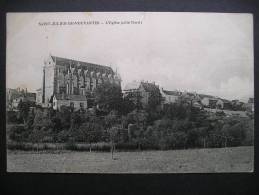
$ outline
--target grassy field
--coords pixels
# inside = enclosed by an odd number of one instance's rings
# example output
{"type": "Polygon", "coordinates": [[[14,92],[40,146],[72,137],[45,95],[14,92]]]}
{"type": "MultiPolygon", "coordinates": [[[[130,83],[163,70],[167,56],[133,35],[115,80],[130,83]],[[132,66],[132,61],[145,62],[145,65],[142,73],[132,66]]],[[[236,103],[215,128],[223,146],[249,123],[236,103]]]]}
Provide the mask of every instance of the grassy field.
{"type": "Polygon", "coordinates": [[[36,153],[38,152],[10,151],[7,152],[7,172],[50,172],[83,173],[199,173],[222,172],[253,172],[254,156],[254,147],[234,147],[232,148],[198,149],[180,150],[160,151],[118,152],[114,154],[115,159],[112,159],[110,152],[78,152],[66,151],[44,152],[36,153]]]}

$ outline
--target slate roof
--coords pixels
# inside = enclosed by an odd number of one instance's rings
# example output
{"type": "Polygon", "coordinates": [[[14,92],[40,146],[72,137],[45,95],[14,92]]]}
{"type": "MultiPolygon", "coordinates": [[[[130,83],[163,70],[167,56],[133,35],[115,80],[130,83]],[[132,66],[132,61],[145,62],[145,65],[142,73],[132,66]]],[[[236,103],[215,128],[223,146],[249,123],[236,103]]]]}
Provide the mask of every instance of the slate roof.
{"type": "Polygon", "coordinates": [[[199,98],[217,98],[211,95],[201,94],[197,94],[201,97],[199,98]]]}
{"type": "Polygon", "coordinates": [[[228,101],[230,100],[220,98],[220,100],[224,103],[231,103],[231,101],[228,101]]]}
{"type": "Polygon", "coordinates": [[[11,97],[11,99],[14,99],[22,97],[27,98],[29,100],[35,100],[36,98],[36,93],[27,92],[27,93],[24,91],[19,92],[17,89],[9,89],[11,88],[7,89],[10,93],[11,97]]]}
{"type": "Polygon", "coordinates": [[[25,97],[29,97],[36,98],[36,93],[32,93],[28,92],[25,94],[25,97]]]}
{"type": "Polygon", "coordinates": [[[156,92],[160,93],[159,87],[156,85],[152,83],[145,82],[141,82],[141,84],[146,92],[156,92]]]}
{"type": "Polygon", "coordinates": [[[131,90],[138,89],[140,85],[140,82],[136,81],[132,81],[134,82],[127,83],[125,87],[124,86],[124,90],[131,90]]]}
{"type": "Polygon", "coordinates": [[[164,94],[165,93],[167,95],[171,95],[178,96],[182,94],[178,91],[174,91],[162,90],[164,94]]]}
{"type": "Polygon", "coordinates": [[[51,56],[52,60],[58,65],[65,66],[70,66],[70,63],[72,67],[80,67],[84,69],[88,69],[90,71],[100,72],[103,73],[114,74],[114,73],[111,67],[106,66],[92,63],[79,61],[71,59],[63,58],[55,56],[51,56]]]}

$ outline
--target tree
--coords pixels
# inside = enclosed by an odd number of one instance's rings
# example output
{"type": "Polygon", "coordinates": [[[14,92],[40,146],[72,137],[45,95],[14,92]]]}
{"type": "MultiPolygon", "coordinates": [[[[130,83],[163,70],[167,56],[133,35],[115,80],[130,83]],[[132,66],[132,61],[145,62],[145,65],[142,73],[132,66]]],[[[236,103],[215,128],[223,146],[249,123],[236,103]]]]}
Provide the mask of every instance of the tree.
{"type": "Polygon", "coordinates": [[[42,141],[43,142],[45,136],[47,136],[48,132],[47,132],[45,127],[41,127],[43,128],[37,128],[33,129],[32,133],[30,135],[30,139],[32,142],[33,143],[37,143],[37,151],[39,151],[39,145],[42,141]]]}
{"type": "Polygon", "coordinates": [[[29,111],[28,118],[28,119],[26,123],[26,129],[29,129],[33,127],[34,120],[35,116],[34,110],[33,109],[30,113],[29,111]]]}
{"type": "Polygon", "coordinates": [[[115,153],[115,144],[118,140],[118,136],[119,128],[115,126],[111,127],[108,131],[109,131],[110,142],[111,146],[111,155],[112,159],[114,159],[113,156],[114,151],[115,153]]]}
{"type": "Polygon", "coordinates": [[[105,123],[105,127],[106,129],[110,128],[115,125],[120,123],[121,121],[119,120],[118,113],[116,110],[112,110],[109,114],[104,117],[105,123]]]}
{"type": "Polygon", "coordinates": [[[148,113],[144,110],[139,110],[135,109],[135,110],[129,113],[128,112],[127,119],[128,124],[132,123],[130,124],[132,124],[136,123],[138,126],[142,126],[144,128],[146,126],[148,117],[148,113]]]}
{"type": "Polygon", "coordinates": [[[244,121],[244,125],[245,137],[243,141],[242,140],[242,145],[253,145],[254,141],[254,120],[248,119],[244,121]]]}
{"type": "Polygon", "coordinates": [[[175,132],[174,137],[175,135],[175,142],[176,140],[175,146],[179,148],[186,148],[187,136],[188,135],[184,132],[179,131],[175,132]]]}
{"type": "Polygon", "coordinates": [[[35,111],[37,112],[36,113],[34,118],[33,127],[36,128],[40,128],[44,127],[48,129],[51,128],[51,124],[52,125],[50,117],[47,109],[43,110],[39,109],[35,111]]]}
{"type": "Polygon", "coordinates": [[[99,107],[100,109],[107,110],[108,112],[112,110],[120,110],[120,106],[122,102],[122,94],[120,86],[108,82],[104,82],[104,83],[98,86],[97,87],[95,90],[95,101],[99,107]]]}
{"type": "Polygon", "coordinates": [[[78,128],[71,130],[73,131],[72,135],[76,141],[81,141],[86,142],[90,144],[90,148],[89,149],[91,153],[92,149],[92,143],[95,143],[101,140],[103,128],[102,125],[101,125],[97,123],[87,122],[85,123],[84,123],[78,128]]]}
{"type": "Polygon", "coordinates": [[[148,108],[152,111],[156,110],[157,108],[157,106],[161,105],[162,97],[160,93],[159,88],[158,90],[154,90],[150,92],[150,95],[148,101],[148,108]]]}
{"type": "Polygon", "coordinates": [[[56,115],[59,119],[61,124],[61,129],[69,129],[71,126],[71,115],[70,108],[66,106],[61,106],[59,112],[58,111],[56,115]]]}
{"type": "Polygon", "coordinates": [[[28,131],[25,131],[27,130],[23,127],[25,126],[19,125],[15,125],[11,127],[9,135],[9,138],[14,141],[21,142],[26,140],[24,139],[26,139],[28,135],[28,131]]]}
{"type": "Polygon", "coordinates": [[[224,143],[224,147],[227,147],[228,145],[228,139],[230,138],[229,133],[230,125],[226,123],[227,124],[224,124],[221,130],[221,138],[224,140],[222,140],[224,143]]]}
{"type": "Polygon", "coordinates": [[[79,128],[79,126],[80,126],[82,122],[80,114],[77,112],[73,112],[72,114],[71,112],[71,117],[70,128],[79,128]]]}
{"type": "Polygon", "coordinates": [[[143,144],[147,147],[152,149],[157,147],[156,146],[158,145],[158,139],[159,141],[158,136],[159,138],[157,131],[156,133],[156,129],[152,126],[148,126],[146,130],[143,133],[143,144]]]}
{"type": "Polygon", "coordinates": [[[17,113],[18,112],[12,111],[7,111],[6,114],[7,118],[6,116],[7,120],[7,123],[23,123],[23,120],[18,118],[17,113]]]}
{"type": "Polygon", "coordinates": [[[19,105],[18,103],[18,108],[20,116],[23,120],[23,121],[25,125],[29,114],[30,106],[29,102],[20,100],[19,105]]]}
{"type": "Polygon", "coordinates": [[[137,106],[135,106],[135,105],[132,101],[127,98],[124,98],[121,103],[119,108],[119,112],[124,115],[125,115],[133,111],[137,106]]]}

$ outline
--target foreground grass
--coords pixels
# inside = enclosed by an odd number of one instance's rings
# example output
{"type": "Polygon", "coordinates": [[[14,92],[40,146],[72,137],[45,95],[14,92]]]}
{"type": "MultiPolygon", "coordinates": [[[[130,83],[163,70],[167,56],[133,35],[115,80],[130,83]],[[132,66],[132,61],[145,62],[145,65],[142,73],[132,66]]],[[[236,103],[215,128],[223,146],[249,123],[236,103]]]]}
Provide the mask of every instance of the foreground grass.
{"type": "Polygon", "coordinates": [[[118,152],[114,154],[115,159],[111,159],[111,154],[107,152],[78,152],[66,151],[42,152],[8,151],[7,156],[7,172],[57,172],[80,173],[199,173],[222,172],[253,172],[254,156],[254,147],[248,147],[219,148],[211,149],[198,149],[180,150],[160,151],[118,152]]]}

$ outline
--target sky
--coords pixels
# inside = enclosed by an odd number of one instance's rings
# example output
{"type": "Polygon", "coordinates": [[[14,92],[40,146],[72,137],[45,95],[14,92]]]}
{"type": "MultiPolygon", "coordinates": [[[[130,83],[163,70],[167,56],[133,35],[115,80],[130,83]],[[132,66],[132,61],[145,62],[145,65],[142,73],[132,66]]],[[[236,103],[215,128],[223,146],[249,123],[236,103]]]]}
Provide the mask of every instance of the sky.
{"type": "Polygon", "coordinates": [[[122,79],[122,88],[129,82],[142,80],[152,82],[167,90],[181,90],[213,95],[228,99],[239,99],[246,102],[249,97],[254,97],[254,65],[253,42],[253,14],[240,13],[213,13],[147,12],[93,12],[63,13],[7,13],[7,37],[6,76],[8,88],[26,87],[32,92],[41,87],[44,61],[50,54],[56,56],[109,66],[118,71],[122,79]],[[80,21],[87,22],[96,21],[100,24],[70,25],[38,25],[46,22],[73,22],[80,21]],[[130,21],[141,21],[139,25],[130,21]],[[109,23],[115,21],[120,24],[109,23]],[[122,24],[126,21],[131,24],[122,24]]]}

